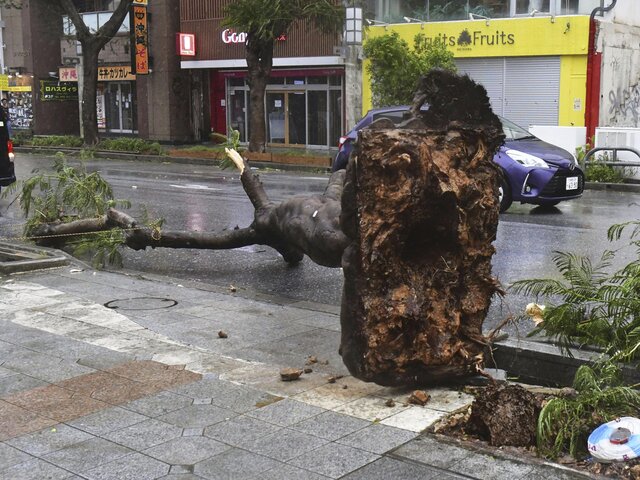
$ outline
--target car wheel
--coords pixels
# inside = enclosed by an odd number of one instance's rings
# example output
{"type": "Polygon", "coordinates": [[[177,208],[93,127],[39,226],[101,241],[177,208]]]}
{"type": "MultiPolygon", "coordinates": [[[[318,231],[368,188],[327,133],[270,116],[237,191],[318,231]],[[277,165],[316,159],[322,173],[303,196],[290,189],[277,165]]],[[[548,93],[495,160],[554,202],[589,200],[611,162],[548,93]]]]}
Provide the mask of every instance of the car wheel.
{"type": "Polygon", "coordinates": [[[504,174],[503,174],[500,181],[499,192],[500,213],[505,212],[511,206],[512,202],[512,197],[511,188],[504,174]]]}

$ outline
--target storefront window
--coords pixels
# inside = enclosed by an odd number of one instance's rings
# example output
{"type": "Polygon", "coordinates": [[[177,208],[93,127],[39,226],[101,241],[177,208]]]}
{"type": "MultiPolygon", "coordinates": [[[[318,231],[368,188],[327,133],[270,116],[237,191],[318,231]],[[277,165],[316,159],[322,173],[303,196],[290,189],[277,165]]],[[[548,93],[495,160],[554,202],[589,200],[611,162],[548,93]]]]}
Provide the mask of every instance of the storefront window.
{"type": "Polygon", "coordinates": [[[228,124],[230,129],[239,131],[240,135],[240,142],[247,142],[248,140],[246,129],[247,121],[245,109],[246,102],[245,99],[245,90],[231,90],[229,97],[229,105],[228,109],[229,115],[229,120],[228,124]]]}
{"type": "Polygon", "coordinates": [[[474,16],[493,18],[507,18],[511,16],[520,16],[541,14],[548,15],[588,15],[595,8],[603,4],[603,0],[460,0],[456,1],[450,0],[363,0],[362,5],[364,18],[390,23],[402,23],[406,22],[467,20],[474,16]]]}
{"type": "Polygon", "coordinates": [[[329,110],[328,114],[329,126],[329,146],[336,146],[339,138],[345,132],[342,123],[342,92],[339,90],[329,90],[329,110]]]}
{"type": "MultiPolygon", "coordinates": [[[[296,75],[290,76],[271,77],[278,82],[271,82],[267,87],[265,98],[266,139],[268,144],[275,145],[309,146],[320,147],[334,147],[343,131],[342,118],[343,114],[342,97],[342,75],[296,75]]],[[[226,122],[227,128],[240,131],[240,141],[244,143],[249,142],[249,88],[238,78],[227,78],[227,93],[226,122]]]]}
{"type": "Polygon", "coordinates": [[[309,143],[315,145],[327,145],[327,120],[328,114],[327,95],[327,91],[308,91],[308,111],[307,122],[309,126],[309,143]]]}
{"type": "Polygon", "coordinates": [[[516,15],[529,15],[537,13],[550,13],[550,0],[516,0],[516,15]]]}

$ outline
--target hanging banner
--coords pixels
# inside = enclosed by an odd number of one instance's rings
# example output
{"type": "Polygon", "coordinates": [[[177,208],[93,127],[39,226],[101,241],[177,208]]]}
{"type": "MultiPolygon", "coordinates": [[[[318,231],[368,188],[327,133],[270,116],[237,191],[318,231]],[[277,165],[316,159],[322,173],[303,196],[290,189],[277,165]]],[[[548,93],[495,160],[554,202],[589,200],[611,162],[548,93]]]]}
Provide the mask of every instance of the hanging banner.
{"type": "Polygon", "coordinates": [[[146,7],[138,6],[133,6],[133,31],[135,50],[135,74],[145,75],[149,73],[148,33],[147,16],[147,12],[146,7]]]}

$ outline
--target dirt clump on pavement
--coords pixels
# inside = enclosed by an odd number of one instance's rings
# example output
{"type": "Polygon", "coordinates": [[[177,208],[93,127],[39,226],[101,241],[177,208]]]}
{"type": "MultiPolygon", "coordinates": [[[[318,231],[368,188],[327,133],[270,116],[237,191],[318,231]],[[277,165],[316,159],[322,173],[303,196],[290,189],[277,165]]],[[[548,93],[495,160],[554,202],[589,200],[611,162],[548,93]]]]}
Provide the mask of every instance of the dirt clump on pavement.
{"type": "MultiPolygon", "coordinates": [[[[563,389],[551,389],[546,393],[533,392],[519,385],[503,383],[497,383],[482,387],[469,387],[464,390],[476,397],[469,409],[449,416],[430,429],[432,433],[456,439],[463,447],[493,455],[505,456],[519,461],[542,462],[554,461],[539,456],[536,447],[536,429],[539,412],[546,402],[555,396],[552,392],[557,390],[559,395],[563,395],[563,389]]],[[[554,460],[559,464],[585,473],[610,478],[630,480],[640,480],[640,459],[635,459],[624,462],[606,463],[597,462],[591,457],[579,461],[567,455],[554,460]]]]}

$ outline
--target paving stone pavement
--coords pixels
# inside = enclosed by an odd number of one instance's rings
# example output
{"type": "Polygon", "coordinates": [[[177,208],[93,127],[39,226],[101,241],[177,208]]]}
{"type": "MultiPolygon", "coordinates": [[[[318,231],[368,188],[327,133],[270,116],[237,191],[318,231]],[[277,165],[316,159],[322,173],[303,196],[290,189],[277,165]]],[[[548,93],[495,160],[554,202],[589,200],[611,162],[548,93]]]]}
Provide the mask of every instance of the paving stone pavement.
{"type": "Polygon", "coordinates": [[[0,277],[0,480],[35,479],[274,479],[481,479],[590,478],[570,470],[465,449],[446,440],[419,433],[435,421],[470,404],[471,397],[452,389],[428,389],[432,400],[424,407],[407,404],[409,391],[364,383],[349,376],[338,355],[339,321],[337,308],[242,291],[233,293],[224,288],[199,284],[189,285],[167,278],[94,271],[82,265],[0,277]],[[281,382],[278,371],[285,366],[312,369],[295,382],[281,382]]]}

